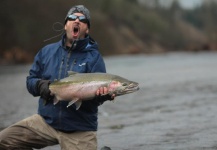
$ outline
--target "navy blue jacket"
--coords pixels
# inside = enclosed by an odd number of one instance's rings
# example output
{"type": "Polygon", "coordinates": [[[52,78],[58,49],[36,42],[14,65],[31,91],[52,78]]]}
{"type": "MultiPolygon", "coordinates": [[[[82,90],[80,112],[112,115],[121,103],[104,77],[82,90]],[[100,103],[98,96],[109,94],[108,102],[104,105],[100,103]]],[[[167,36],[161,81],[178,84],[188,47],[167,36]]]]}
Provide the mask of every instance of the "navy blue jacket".
{"type": "MultiPolygon", "coordinates": [[[[39,51],[35,57],[33,64],[29,72],[29,75],[26,82],[28,91],[34,96],[39,96],[39,92],[37,88],[37,81],[41,80],[41,79],[54,81],[56,79],[61,79],[68,76],[67,71],[71,70],[72,71],[83,73],[106,72],[105,65],[103,59],[98,50],[98,46],[96,42],[88,36],[84,39],[76,41],[71,48],[68,49],[64,47],[65,34],[61,41],[46,46],[39,51]]],[[[81,106],[79,110],[76,110],[74,104],[68,108],[67,107],[68,102],[62,101],[54,105],[52,100],[45,105],[43,104],[43,100],[39,97],[39,103],[38,112],[45,120],[49,125],[56,129],[64,132],[83,131],[96,131],[98,123],[97,121],[98,117],[97,116],[99,103],[96,100],[84,101],[81,106]]]]}

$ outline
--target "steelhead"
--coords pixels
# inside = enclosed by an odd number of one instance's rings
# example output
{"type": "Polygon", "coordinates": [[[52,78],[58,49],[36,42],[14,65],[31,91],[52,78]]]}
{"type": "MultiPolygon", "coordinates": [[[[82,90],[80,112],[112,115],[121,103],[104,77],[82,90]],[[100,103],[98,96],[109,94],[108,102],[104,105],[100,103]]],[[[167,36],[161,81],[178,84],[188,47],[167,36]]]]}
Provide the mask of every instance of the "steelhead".
{"type": "Polygon", "coordinates": [[[56,104],[60,101],[69,101],[68,107],[74,104],[76,105],[76,109],[78,110],[84,100],[91,100],[95,98],[96,96],[96,91],[101,87],[107,87],[109,95],[115,94],[115,96],[119,96],[137,91],[139,88],[138,83],[131,81],[128,80],[122,77],[116,75],[105,73],[78,73],[70,71],[68,73],[68,77],[62,79],[57,81],[52,82],[49,86],[50,92],[51,90],[51,95],[54,95],[54,104],[56,104]]]}

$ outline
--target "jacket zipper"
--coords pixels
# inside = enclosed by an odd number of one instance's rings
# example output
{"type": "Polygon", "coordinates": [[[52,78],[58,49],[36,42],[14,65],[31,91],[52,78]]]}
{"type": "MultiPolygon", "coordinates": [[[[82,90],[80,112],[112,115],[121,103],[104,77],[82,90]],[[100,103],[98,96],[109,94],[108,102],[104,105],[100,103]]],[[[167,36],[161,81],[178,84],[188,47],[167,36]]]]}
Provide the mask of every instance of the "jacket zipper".
{"type": "MultiPolygon", "coordinates": [[[[77,41],[73,41],[75,42],[71,45],[73,46],[68,50],[67,60],[66,61],[66,65],[65,63],[66,67],[65,65],[64,77],[66,77],[68,68],[69,68],[69,63],[70,57],[72,53],[72,50],[76,47],[77,43],[77,41]]],[[[59,118],[59,124],[60,128],[62,128],[61,124],[62,120],[61,121],[62,115],[62,104],[60,101],[60,105],[59,118]]],[[[59,75],[58,79],[61,79],[61,73],[63,68],[64,60],[64,55],[63,55],[61,64],[60,66],[59,75]]],[[[76,63],[76,59],[74,59],[72,64],[70,68],[70,71],[76,63]]]]}
{"type": "Polygon", "coordinates": [[[67,76],[67,72],[69,67],[69,62],[72,51],[70,49],[68,52],[66,64],[64,76],[65,78],[67,76]]]}
{"type": "Polygon", "coordinates": [[[64,60],[64,56],[62,56],[61,64],[60,67],[58,76],[58,80],[62,79],[61,78],[61,74],[63,67],[64,60]]]}
{"type": "Polygon", "coordinates": [[[71,72],[74,67],[74,64],[75,66],[77,62],[75,57],[75,59],[74,59],[72,64],[70,68],[71,72]]]}

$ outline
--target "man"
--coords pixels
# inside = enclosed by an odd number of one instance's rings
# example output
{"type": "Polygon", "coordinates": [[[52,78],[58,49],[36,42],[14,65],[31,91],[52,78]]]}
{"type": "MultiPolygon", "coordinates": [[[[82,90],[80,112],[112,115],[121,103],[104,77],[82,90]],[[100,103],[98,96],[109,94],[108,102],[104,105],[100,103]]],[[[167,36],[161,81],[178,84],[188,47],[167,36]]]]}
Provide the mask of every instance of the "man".
{"type": "Polygon", "coordinates": [[[90,27],[90,15],[88,9],[81,5],[71,7],[65,19],[65,33],[60,41],[56,43],[50,44],[41,49],[35,57],[34,62],[29,72],[29,76],[27,78],[27,90],[34,96],[40,96],[38,110],[38,114],[29,117],[7,128],[0,133],[0,149],[3,150],[18,149],[22,150],[35,148],[39,149],[48,146],[59,144],[62,150],[97,150],[97,138],[96,140],[98,106],[104,102],[104,101],[114,99],[114,95],[110,96],[109,97],[107,88],[100,88],[96,93],[96,98],[89,101],[84,101],[79,110],[76,110],[75,106],[73,105],[68,108],[67,107],[68,102],[62,101],[53,106],[53,98],[48,87],[50,83],[56,79],[61,79],[67,76],[67,71],[71,70],[77,72],[83,73],[106,72],[104,61],[98,51],[97,43],[88,35],[90,27]],[[107,95],[105,96],[99,96],[101,95],[107,95]]]}

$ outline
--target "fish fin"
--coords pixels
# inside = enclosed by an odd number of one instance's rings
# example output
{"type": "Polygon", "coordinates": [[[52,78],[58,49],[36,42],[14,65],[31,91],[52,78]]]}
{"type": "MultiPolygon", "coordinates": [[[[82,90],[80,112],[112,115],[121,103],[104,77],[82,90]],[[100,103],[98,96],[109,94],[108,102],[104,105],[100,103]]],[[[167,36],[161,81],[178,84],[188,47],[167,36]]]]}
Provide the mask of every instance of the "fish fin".
{"type": "Polygon", "coordinates": [[[53,102],[54,106],[55,105],[60,101],[55,97],[54,97],[53,102]]]}
{"type": "Polygon", "coordinates": [[[75,103],[80,99],[77,98],[75,99],[74,99],[68,103],[67,108],[74,104],[75,103]]]}
{"type": "Polygon", "coordinates": [[[82,101],[78,101],[74,104],[76,105],[76,110],[77,110],[81,107],[82,103],[82,101]]]}
{"type": "Polygon", "coordinates": [[[68,71],[68,76],[74,75],[78,73],[73,71],[68,71]]]}
{"type": "Polygon", "coordinates": [[[43,104],[44,106],[47,105],[47,100],[43,99],[43,104]]]}

